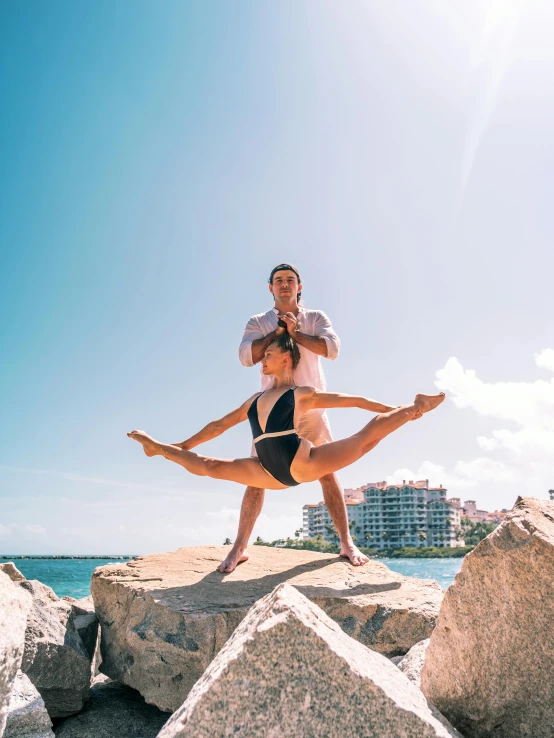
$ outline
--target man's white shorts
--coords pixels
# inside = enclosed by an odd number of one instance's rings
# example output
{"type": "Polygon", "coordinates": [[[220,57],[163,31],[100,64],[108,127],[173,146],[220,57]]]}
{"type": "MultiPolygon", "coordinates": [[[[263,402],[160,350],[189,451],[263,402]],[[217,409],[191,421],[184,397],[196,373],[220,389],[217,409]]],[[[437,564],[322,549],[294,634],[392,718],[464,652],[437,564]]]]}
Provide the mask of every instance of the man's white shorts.
{"type": "MultiPolygon", "coordinates": [[[[309,441],[315,446],[319,446],[333,441],[330,427],[326,412],[319,410],[312,410],[303,414],[299,422],[297,430],[298,436],[309,441]]],[[[257,457],[257,455],[254,443],[252,442],[251,457],[257,457]]]]}

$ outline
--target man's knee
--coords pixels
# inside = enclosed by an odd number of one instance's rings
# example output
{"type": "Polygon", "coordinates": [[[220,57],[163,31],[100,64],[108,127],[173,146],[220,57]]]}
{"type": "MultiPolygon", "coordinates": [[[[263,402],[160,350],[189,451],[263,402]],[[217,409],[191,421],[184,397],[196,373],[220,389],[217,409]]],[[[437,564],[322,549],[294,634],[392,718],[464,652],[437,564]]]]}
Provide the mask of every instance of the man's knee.
{"type": "Polygon", "coordinates": [[[342,495],[342,488],[338,479],[335,473],[331,473],[319,479],[321,485],[324,492],[326,491],[330,491],[332,492],[338,490],[342,495]]]}
{"type": "Polygon", "coordinates": [[[245,491],[245,496],[248,495],[248,496],[257,497],[262,495],[265,493],[265,489],[248,486],[245,491]]]}

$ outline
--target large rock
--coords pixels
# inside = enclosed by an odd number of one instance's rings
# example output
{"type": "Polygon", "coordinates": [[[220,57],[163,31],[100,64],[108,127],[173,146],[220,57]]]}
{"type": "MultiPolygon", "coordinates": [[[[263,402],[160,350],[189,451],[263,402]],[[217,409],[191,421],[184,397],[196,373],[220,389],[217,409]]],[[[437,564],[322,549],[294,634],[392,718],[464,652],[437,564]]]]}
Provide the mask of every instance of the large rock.
{"type": "Polygon", "coordinates": [[[8,709],[6,726],[3,738],[55,738],[52,729],[52,724],[44,703],[37,690],[25,674],[19,671],[12,688],[8,709]]]}
{"type": "Polygon", "coordinates": [[[155,738],[169,717],[168,713],[164,713],[154,706],[147,704],[139,693],[129,687],[105,679],[94,685],[91,689],[89,698],[82,712],[77,715],[66,718],[59,723],[56,729],[56,738],[155,738]]]}
{"type": "Polygon", "coordinates": [[[550,738],[554,733],[554,561],[554,503],[532,498],[519,498],[512,511],[501,525],[464,558],[461,570],[446,593],[436,628],[431,637],[422,672],[421,687],[428,698],[469,738],[550,738]]]}
{"type": "Polygon", "coordinates": [[[31,597],[2,570],[0,574],[0,737],[4,730],[10,693],[18,670],[20,666],[24,649],[24,639],[27,615],[31,605],[31,597]]]}
{"type": "Polygon", "coordinates": [[[282,584],[254,606],[190,693],[184,704],[168,721],[158,738],[208,738],[228,736],[235,738],[294,738],[318,736],[349,738],[368,736],[372,738],[450,736],[459,735],[427,702],[421,692],[387,659],[350,638],[318,607],[288,584],[282,584]]]}
{"type": "Polygon", "coordinates": [[[404,657],[396,664],[401,671],[419,688],[421,681],[421,673],[423,666],[425,656],[429,643],[429,639],[425,639],[412,647],[404,657]]]}
{"type": "Polygon", "coordinates": [[[313,552],[257,546],[252,548],[250,559],[228,576],[217,572],[216,567],[228,551],[225,547],[202,546],[186,548],[170,553],[141,557],[125,564],[100,566],[93,575],[91,589],[102,630],[102,672],[140,691],[147,701],[164,710],[173,711],[182,704],[188,693],[254,603],[280,583],[287,581],[322,608],[353,638],[387,656],[406,653],[413,644],[430,636],[444,592],[436,582],[405,577],[392,572],[382,564],[373,561],[357,569],[338,557],[313,552]]]}
{"type": "Polygon", "coordinates": [[[21,667],[39,692],[51,717],[63,717],[80,711],[88,695],[91,678],[91,660],[94,654],[98,624],[96,615],[87,609],[57,597],[53,590],[36,580],[29,580],[17,578],[17,585],[21,591],[27,591],[32,597],[32,606],[28,616],[25,634],[25,646],[21,667]]]}

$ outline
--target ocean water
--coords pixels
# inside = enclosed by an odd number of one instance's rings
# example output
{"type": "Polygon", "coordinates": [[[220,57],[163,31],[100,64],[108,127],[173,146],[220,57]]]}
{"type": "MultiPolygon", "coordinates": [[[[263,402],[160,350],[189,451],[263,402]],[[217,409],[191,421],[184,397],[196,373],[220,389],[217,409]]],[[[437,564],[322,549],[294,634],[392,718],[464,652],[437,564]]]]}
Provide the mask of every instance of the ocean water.
{"type": "Polygon", "coordinates": [[[114,563],[124,563],[133,557],[120,558],[83,558],[69,559],[29,558],[19,559],[15,557],[11,559],[5,557],[0,560],[0,564],[10,559],[27,579],[37,579],[53,589],[59,597],[70,596],[78,599],[90,595],[90,582],[94,569],[105,564],[114,563]]]}
{"type": "Polygon", "coordinates": [[[383,558],[377,560],[388,566],[391,570],[407,576],[425,579],[433,579],[437,581],[443,589],[447,589],[452,583],[456,575],[460,570],[463,558],[434,558],[425,559],[423,558],[411,558],[403,559],[383,558]]]}
{"type": "MultiPolygon", "coordinates": [[[[12,559],[17,567],[27,579],[37,579],[52,588],[59,597],[69,596],[79,598],[90,595],[90,582],[93,571],[96,567],[110,563],[123,563],[121,558],[86,559],[88,558],[67,559],[30,558],[17,559],[12,559]]],[[[454,559],[376,559],[388,566],[392,570],[407,576],[436,580],[444,589],[448,588],[461,567],[462,558],[454,559]]]]}

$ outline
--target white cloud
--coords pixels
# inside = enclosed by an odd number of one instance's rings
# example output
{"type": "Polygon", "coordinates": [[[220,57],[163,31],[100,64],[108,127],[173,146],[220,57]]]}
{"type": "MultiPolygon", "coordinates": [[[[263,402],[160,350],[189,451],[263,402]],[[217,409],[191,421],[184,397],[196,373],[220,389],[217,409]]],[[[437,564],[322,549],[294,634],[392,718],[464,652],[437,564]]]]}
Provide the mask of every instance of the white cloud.
{"type": "Polygon", "coordinates": [[[547,369],[554,372],[554,349],[549,348],[542,351],[534,356],[536,363],[538,367],[547,369]]]}
{"type": "MultiPolygon", "coordinates": [[[[532,481],[539,489],[549,484],[549,477],[554,478],[554,378],[548,381],[537,379],[526,382],[503,381],[487,382],[478,377],[474,370],[464,368],[457,358],[451,357],[437,374],[436,384],[459,409],[471,409],[479,416],[505,421],[511,426],[494,429],[490,436],[476,435],[477,444],[483,451],[502,454],[502,459],[481,456],[469,461],[457,460],[451,471],[430,461],[423,462],[417,470],[399,469],[387,479],[388,483],[397,483],[403,480],[416,480],[427,479],[435,486],[441,483],[454,495],[457,490],[485,484],[512,484],[532,481]]],[[[537,367],[554,370],[554,349],[545,349],[534,356],[537,367]]]]}

